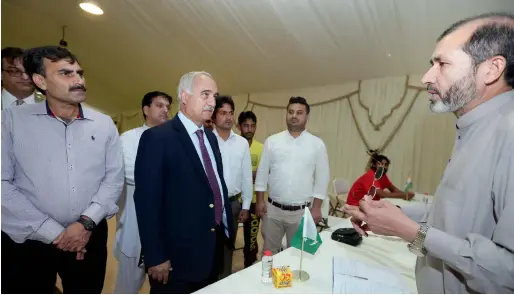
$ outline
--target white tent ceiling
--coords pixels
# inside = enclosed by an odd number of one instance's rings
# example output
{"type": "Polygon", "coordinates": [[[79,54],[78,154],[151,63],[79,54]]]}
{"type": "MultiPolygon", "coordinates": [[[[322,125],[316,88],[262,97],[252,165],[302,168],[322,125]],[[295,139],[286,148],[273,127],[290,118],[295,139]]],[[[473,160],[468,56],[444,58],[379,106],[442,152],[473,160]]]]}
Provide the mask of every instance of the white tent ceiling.
{"type": "Polygon", "coordinates": [[[214,75],[222,92],[232,94],[258,92],[342,83],[353,80],[424,72],[436,38],[448,25],[464,17],[491,11],[514,11],[514,0],[282,0],[96,0],[106,13],[101,16],[88,15],[79,9],[77,0],[2,0],[2,46],[17,46],[26,47],[58,43],[61,38],[61,25],[67,25],[66,39],[71,50],[77,54],[86,73],[90,90],[90,103],[111,112],[138,108],[142,94],[155,89],[169,91],[174,97],[177,81],[181,74],[193,70],[206,70],[214,75]]]}

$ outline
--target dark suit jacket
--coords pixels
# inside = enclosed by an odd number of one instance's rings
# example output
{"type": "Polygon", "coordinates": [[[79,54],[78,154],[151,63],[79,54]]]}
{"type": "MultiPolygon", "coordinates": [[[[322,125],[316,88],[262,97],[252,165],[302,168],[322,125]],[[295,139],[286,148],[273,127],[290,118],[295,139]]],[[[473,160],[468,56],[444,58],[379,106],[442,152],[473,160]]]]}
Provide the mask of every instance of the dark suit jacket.
{"type": "MultiPolygon", "coordinates": [[[[214,196],[198,154],[191,139],[179,117],[175,115],[173,119],[159,126],[151,128],[144,132],[140,139],[135,166],[135,189],[134,198],[140,236],[146,268],[155,266],[170,260],[173,269],[170,273],[169,281],[200,282],[208,277],[212,269],[216,242],[216,231],[211,231],[216,227],[214,209],[210,207],[214,202],[214,196]]],[[[205,134],[213,150],[219,176],[228,224],[234,224],[226,185],[223,176],[222,158],[215,135],[209,130],[205,130],[205,134]]],[[[233,246],[233,228],[228,226],[229,236],[228,243],[233,246]]]]}

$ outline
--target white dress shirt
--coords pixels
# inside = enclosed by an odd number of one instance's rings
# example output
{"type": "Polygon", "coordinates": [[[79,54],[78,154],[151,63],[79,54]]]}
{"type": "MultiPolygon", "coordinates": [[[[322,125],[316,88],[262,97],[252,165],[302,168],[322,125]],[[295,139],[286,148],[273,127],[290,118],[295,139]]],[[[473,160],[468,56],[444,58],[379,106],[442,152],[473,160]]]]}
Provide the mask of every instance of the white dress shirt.
{"type": "Polygon", "coordinates": [[[277,134],[270,136],[265,142],[257,173],[255,184],[255,191],[260,192],[266,191],[269,185],[268,195],[271,199],[280,203],[290,205],[295,205],[304,204],[314,198],[322,199],[326,198],[330,175],[327,151],[324,142],[319,138],[304,130],[299,137],[295,138],[286,130],[277,134]]]}
{"type": "MultiPolygon", "coordinates": [[[[1,95],[2,109],[11,107],[16,106],[16,103],[18,100],[15,96],[10,93],[4,88],[5,89],[2,89],[1,95]]],[[[35,98],[35,92],[29,96],[23,99],[25,105],[26,104],[32,104],[36,103],[35,98]]]]}
{"type": "Polygon", "coordinates": [[[196,133],[198,129],[204,130],[203,136],[205,145],[212,163],[214,172],[217,180],[222,198],[223,212],[222,221],[225,227],[225,232],[227,236],[229,236],[227,228],[227,218],[225,209],[224,205],[223,190],[220,178],[218,174],[217,165],[212,148],[208,139],[205,133],[203,125],[199,127],[192,121],[188,118],[181,112],[177,113],[179,118],[183,124],[192,141],[194,145],[200,160],[205,171],[205,164],[203,160],[198,137],[196,133]]]}
{"type": "Polygon", "coordinates": [[[123,151],[125,178],[125,187],[123,199],[125,200],[125,204],[121,213],[120,220],[116,233],[116,238],[114,246],[114,253],[117,258],[119,249],[126,257],[139,257],[141,251],[141,247],[134,201],[133,196],[135,189],[134,174],[135,164],[139,142],[143,132],[149,128],[148,126],[145,125],[129,130],[123,133],[120,138],[123,151]]]}
{"type": "Polygon", "coordinates": [[[216,129],[213,131],[217,138],[222,157],[224,178],[228,189],[228,194],[230,197],[242,193],[242,209],[249,210],[252,201],[253,185],[252,166],[249,145],[247,140],[241,136],[236,134],[231,130],[228,139],[225,141],[218,133],[216,129]]]}

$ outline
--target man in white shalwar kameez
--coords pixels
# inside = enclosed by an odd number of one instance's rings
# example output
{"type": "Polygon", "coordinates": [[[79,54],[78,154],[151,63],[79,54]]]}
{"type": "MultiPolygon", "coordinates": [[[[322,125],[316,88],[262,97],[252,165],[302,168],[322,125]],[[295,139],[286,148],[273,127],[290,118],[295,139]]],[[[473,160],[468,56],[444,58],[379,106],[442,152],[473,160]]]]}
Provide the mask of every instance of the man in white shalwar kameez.
{"type": "Polygon", "coordinates": [[[118,261],[118,271],[116,284],[114,293],[119,294],[131,294],[138,293],[145,281],[145,271],[143,258],[140,257],[141,251],[141,245],[133,196],[135,190],[134,173],[135,162],[140,138],[144,131],[150,128],[161,124],[165,122],[169,119],[169,112],[172,99],[168,94],[157,91],[146,93],[142,101],[142,109],[145,122],[143,126],[132,129],[123,133],[120,138],[122,143],[125,169],[125,189],[122,198],[124,205],[120,210],[118,217],[118,225],[114,247],[114,254],[118,261]]]}

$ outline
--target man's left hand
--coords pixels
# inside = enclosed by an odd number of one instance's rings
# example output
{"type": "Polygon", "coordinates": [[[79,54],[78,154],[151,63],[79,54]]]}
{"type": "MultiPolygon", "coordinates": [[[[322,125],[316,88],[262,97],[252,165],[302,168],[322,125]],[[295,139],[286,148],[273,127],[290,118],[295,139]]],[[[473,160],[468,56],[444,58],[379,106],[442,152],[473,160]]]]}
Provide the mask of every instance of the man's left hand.
{"type": "Polygon", "coordinates": [[[317,225],[322,219],[321,209],[320,207],[316,208],[314,207],[309,210],[311,210],[311,214],[313,218],[315,224],[317,225]]]}
{"type": "Polygon", "coordinates": [[[416,237],[419,225],[408,217],[398,207],[387,201],[383,200],[377,201],[367,200],[363,198],[360,202],[359,209],[348,210],[347,213],[354,218],[365,222],[369,230],[380,235],[393,236],[397,236],[407,241],[412,242],[416,237]]]}
{"type": "Polygon", "coordinates": [[[239,221],[243,223],[246,222],[246,221],[249,217],[249,210],[243,209],[240,212],[239,221]]]}

